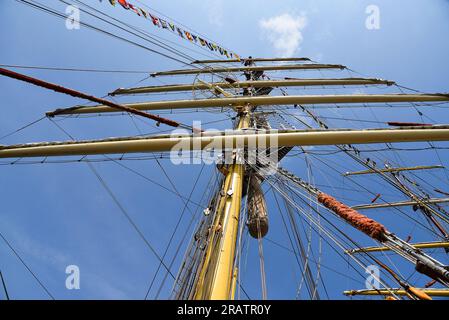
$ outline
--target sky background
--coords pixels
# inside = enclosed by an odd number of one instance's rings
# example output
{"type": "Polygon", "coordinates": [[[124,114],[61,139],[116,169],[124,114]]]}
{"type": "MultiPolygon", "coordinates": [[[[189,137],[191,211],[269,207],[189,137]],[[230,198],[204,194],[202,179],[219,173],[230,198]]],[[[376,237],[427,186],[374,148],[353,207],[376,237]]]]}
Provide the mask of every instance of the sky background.
{"type": "MultiPolygon", "coordinates": [[[[319,62],[343,64],[362,75],[393,80],[404,86],[427,92],[448,92],[449,68],[449,44],[446,40],[449,29],[449,1],[438,0],[380,1],[332,0],[288,1],[246,1],[222,0],[142,1],[134,5],[145,4],[195,31],[244,56],[304,56],[319,62]],[[380,30],[369,30],[365,27],[366,7],[375,4],[380,8],[380,30]]],[[[158,262],[126,220],[85,163],[21,165],[0,166],[0,190],[2,206],[0,210],[0,231],[31,268],[56,299],[143,299],[158,262]],[[65,289],[65,267],[72,264],[79,265],[81,272],[81,290],[65,289]]],[[[3,45],[0,51],[0,65],[16,65],[133,70],[148,72],[180,68],[181,64],[81,26],[81,30],[67,30],[64,21],[12,0],[0,1],[0,36],[3,45]]],[[[157,251],[162,255],[183,205],[178,196],[169,193],[112,162],[94,165],[157,251]]],[[[85,102],[10,79],[0,78],[0,137],[42,116],[47,111],[85,102]]],[[[192,81],[182,78],[141,81],[146,74],[62,72],[39,70],[22,70],[21,72],[101,97],[119,87],[128,87],[138,83],[156,85],[169,82],[192,81]]],[[[77,139],[87,139],[155,132],[159,129],[153,125],[124,116],[76,119],[57,119],[59,124],[77,139]]],[[[294,298],[297,293],[291,279],[299,279],[291,253],[267,242],[265,246],[267,259],[274,262],[267,264],[268,296],[272,298],[294,298]]],[[[18,260],[4,242],[0,241],[0,268],[5,278],[11,299],[49,299],[47,295],[18,260]]],[[[183,50],[196,58],[204,58],[198,53],[208,53],[184,40],[119,7],[111,7],[108,1],[85,1],[120,20],[183,46],[183,50]]],[[[205,191],[204,187],[215,170],[213,166],[174,166],[166,160],[160,161],[182,194],[187,196],[200,172],[199,188],[194,191],[192,199],[200,200],[205,191]]],[[[0,144],[69,139],[52,123],[46,119],[20,132],[1,139],[0,144]]],[[[257,247],[254,241],[248,251],[244,285],[251,298],[260,298],[257,247]]],[[[330,271],[326,279],[330,298],[343,299],[342,290],[363,287],[363,278],[354,281],[330,271]]],[[[155,160],[126,163],[131,167],[170,189],[170,185],[155,160]]],[[[204,121],[227,119],[227,115],[206,113],[169,116],[186,123],[200,119],[204,121]]],[[[275,208],[271,208],[273,213],[271,238],[282,244],[288,243],[275,208]]],[[[324,262],[346,275],[353,271],[329,249],[324,262]]],[[[439,123],[449,123],[445,111],[429,111],[427,116],[439,123]]],[[[397,112],[385,116],[395,116],[398,122],[416,118],[415,114],[397,112]]],[[[180,240],[195,206],[190,206],[176,239],[180,240]]],[[[287,163],[299,174],[306,174],[305,169],[289,158],[287,163]]],[[[65,7],[58,0],[44,1],[49,6],[63,11],[65,7]]],[[[168,298],[172,282],[169,278],[159,298],[168,298]]],[[[405,161],[418,164],[424,159],[421,155],[414,155],[405,161]]],[[[117,102],[148,98],[163,99],[168,97],[117,98],[117,102]]],[[[406,237],[409,227],[405,223],[396,230],[406,237]]],[[[177,271],[182,254],[176,255],[173,273],[177,271]]],[[[216,128],[230,127],[228,121],[214,124],[216,128]]],[[[441,152],[439,162],[447,163],[448,155],[441,152]]],[[[81,21],[96,22],[81,12],[81,21]]],[[[394,219],[382,216],[385,223],[395,223],[394,219]]],[[[445,185],[447,176],[441,176],[438,183],[445,185]]],[[[437,155],[429,154],[425,159],[434,161],[437,155]]],[[[366,202],[368,198],[352,199],[357,203],[366,202]]],[[[153,288],[149,297],[154,299],[157,289],[153,288]]],[[[374,117],[362,112],[357,117],[374,117]]],[[[170,96],[175,100],[189,95],[170,96]]],[[[335,168],[344,161],[337,158],[335,168]]],[[[171,248],[168,257],[176,254],[171,248]]],[[[114,34],[127,35],[111,29],[114,34]]],[[[157,284],[163,279],[159,274],[157,284]]],[[[335,126],[344,126],[336,121],[335,126]]]]}

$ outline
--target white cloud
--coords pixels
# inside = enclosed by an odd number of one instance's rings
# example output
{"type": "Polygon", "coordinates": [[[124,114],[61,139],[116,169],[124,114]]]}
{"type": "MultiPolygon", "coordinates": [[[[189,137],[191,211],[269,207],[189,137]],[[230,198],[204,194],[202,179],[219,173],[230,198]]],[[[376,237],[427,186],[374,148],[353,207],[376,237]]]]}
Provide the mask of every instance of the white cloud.
{"type": "Polygon", "coordinates": [[[276,54],[282,57],[290,57],[300,50],[300,46],[303,41],[303,37],[302,30],[307,26],[307,16],[303,13],[297,16],[292,16],[289,12],[281,15],[272,17],[268,19],[263,19],[259,21],[259,26],[263,31],[268,40],[274,47],[276,54]]]}

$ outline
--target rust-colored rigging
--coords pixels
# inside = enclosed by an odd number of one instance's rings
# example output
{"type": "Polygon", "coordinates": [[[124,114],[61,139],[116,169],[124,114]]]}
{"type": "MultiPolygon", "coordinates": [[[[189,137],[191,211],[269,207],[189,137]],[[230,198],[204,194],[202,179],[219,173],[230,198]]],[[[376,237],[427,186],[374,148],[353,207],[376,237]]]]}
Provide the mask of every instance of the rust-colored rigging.
{"type": "MultiPolygon", "coordinates": [[[[147,118],[173,127],[178,127],[182,125],[178,122],[155,115],[144,112],[140,110],[134,109],[130,107],[121,105],[102,98],[100,98],[90,95],[68,88],[48,82],[22,74],[6,69],[0,67],[0,74],[5,76],[29,83],[33,84],[37,86],[52,90],[56,92],[65,94],[70,95],[74,97],[85,99],[90,101],[106,105],[115,109],[127,112],[147,118]]],[[[59,109],[52,112],[47,113],[47,116],[52,117],[57,115],[62,111],[59,109]]],[[[74,110],[81,107],[77,106],[69,109],[74,110]]]]}
{"type": "Polygon", "coordinates": [[[383,242],[385,239],[386,228],[381,224],[370,218],[360,213],[348,206],[340,202],[331,196],[322,192],[318,194],[318,201],[323,204],[326,208],[330,209],[356,228],[361,231],[373,238],[381,242],[383,242]]]}

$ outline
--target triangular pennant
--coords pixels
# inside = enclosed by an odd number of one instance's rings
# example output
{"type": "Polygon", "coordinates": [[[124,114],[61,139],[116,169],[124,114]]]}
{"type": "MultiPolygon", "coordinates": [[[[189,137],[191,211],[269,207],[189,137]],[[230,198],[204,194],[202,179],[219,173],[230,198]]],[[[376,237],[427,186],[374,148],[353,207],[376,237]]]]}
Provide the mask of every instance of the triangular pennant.
{"type": "Polygon", "coordinates": [[[210,43],[206,41],[205,42],[206,44],[211,51],[214,51],[214,49],[211,43],[210,43]]]}
{"type": "Polygon", "coordinates": [[[154,16],[150,14],[150,16],[154,25],[160,27],[159,18],[154,16]]]}
{"type": "Polygon", "coordinates": [[[124,9],[129,10],[130,8],[128,2],[125,0],[118,0],[119,3],[124,9]]]}
{"type": "Polygon", "coordinates": [[[179,35],[183,38],[184,38],[184,34],[183,36],[182,28],[181,30],[179,27],[176,27],[176,31],[177,30],[179,35]]]}
{"type": "Polygon", "coordinates": [[[184,31],[185,34],[188,40],[193,41],[193,39],[190,33],[186,31],[184,31]]]}
{"type": "Polygon", "coordinates": [[[146,18],[146,19],[151,18],[152,22],[155,26],[164,28],[173,32],[177,32],[180,37],[185,38],[192,42],[198,43],[199,42],[203,47],[206,46],[212,51],[218,51],[221,55],[225,55],[227,57],[234,57],[240,61],[240,56],[233,52],[229,52],[218,45],[214,43],[206,41],[206,40],[200,37],[180,28],[173,23],[169,21],[164,20],[158,17],[151,14],[150,12],[139,7],[137,7],[127,2],[127,0],[109,0],[109,2],[113,7],[118,3],[125,9],[134,11],[138,16],[142,16],[146,18]]]}
{"type": "Polygon", "coordinates": [[[167,29],[168,29],[168,25],[166,21],[162,19],[159,18],[159,20],[161,24],[162,28],[167,29]]]}
{"type": "Polygon", "coordinates": [[[148,17],[148,14],[144,9],[140,8],[139,8],[143,16],[146,18],[148,17]]]}
{"type": "Polygon", "coordinates": [[[133,5],[129,3],[128,4],[129,8],[133,11],[139,16],[141,16],[141,14],[137,8],[133,5]]]}

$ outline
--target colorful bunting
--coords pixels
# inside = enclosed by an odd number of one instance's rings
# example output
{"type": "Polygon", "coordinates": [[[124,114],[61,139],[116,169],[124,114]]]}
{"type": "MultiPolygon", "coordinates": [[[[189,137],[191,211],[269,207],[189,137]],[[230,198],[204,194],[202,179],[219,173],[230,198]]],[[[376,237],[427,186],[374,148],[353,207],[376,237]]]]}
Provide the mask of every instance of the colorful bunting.
{"type": "Polygon", "coordinates": [[[143,17],[146,19],[151,19],[154,26],[161,28],[166,29],[174,33],[177,33],[180,37],[199,44],[204,47],[208,47],[212,51],[217,52],[229,58],[235,58],[240,60],[240,56],[235,53],[227,51],[227,50],[214,43],[209,42],[202,38],[191,33],[191,32],[184,30],[177,26],[173,23],[160,18],[141,8],[129,3],[125,0],[109,0],[109,3],[113,6],[115,6],[117,2],[126,10],[131,10],[139,16],[143,17]]]}
{"type": "Polygon", "coordinates": [[[138,9],[133,6],[133,5],[128,3],[129,8],[135,12],[138,16],[142,16],[141,15],[138,9]]]}
{"type": "Polygon", "coordinates": [[[185,34],[188,40],[193,41],[193,37],[191,35],[188,31],[184,31],[185,34]]]}
{"type": "Polygon", "coordinates": [[[139,8],[143,16],[146,18],[148,17],[148,14],[144,9],[140,8],[139,8]]]}
{"type": "Polygon", "coordinates": [[[167,29],[168,29],[168,25],[166,21],[162,19],[159,18],[159,20],[161,24],[162,28],[167,29]]]}
{"type": "Polygon", "coordinates": [[[129,5],[126,0],[118,0],[119,3],[124,9],[129,10],[129,5]]]}
{"type": "Polygon", "coordinates": [[[176,27],[176,29],[180,37],[184,38],[184,33],[183,35],[182,29],[181,29],[178,27],[176,27]]]}
{"type": "Polygon", "coordinates": [[[159,20],[158,18],[150,14],[149,14],[151,19],[152,19],[153,24],[156,26],[160,27],[159,20]]]}

